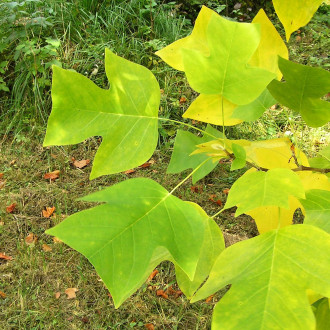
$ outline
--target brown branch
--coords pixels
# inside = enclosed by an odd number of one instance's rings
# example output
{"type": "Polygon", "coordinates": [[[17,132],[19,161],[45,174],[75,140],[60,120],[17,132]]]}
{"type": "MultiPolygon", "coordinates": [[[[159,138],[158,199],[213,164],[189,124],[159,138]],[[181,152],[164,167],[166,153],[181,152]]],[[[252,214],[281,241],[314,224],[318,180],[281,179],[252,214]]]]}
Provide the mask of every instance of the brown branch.
{"type": "Polygon", "coordinates": [[[295,172],[300,171],[311,171],[323,173],[330,173],[330,169],[328,168],[325,169],[310,167],[302,165],[301,165],[296,168],[295,168],[291,170],[295,172]]]}

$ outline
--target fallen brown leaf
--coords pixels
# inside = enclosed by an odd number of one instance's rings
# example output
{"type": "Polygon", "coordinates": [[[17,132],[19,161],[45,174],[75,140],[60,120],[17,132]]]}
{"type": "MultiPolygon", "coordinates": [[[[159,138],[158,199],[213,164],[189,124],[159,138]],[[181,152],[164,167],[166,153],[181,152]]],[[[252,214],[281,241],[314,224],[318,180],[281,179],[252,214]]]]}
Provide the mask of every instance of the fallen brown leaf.
{"type": "Polygon", "coordinates": [[[125,174],[131,174],[135,172],[135,170],[133,169],[129,169],[129,170],[122,172],[125,174]]]}
{"type": "Polygon", "coordinates": [[[156,268],[149,276],[147,280],[148,282],[151,281],[152,281],[152,280],[159,272],[156,268]]]}
{"type": "Polygon", "coordinates": [[[17,204],[16,203],[12,203],[12,204],[6,207],[6,212],[8,213],[12,213],[14,211],[17,204]]]}
{"type": "Polygon", "coordinates": [[[222,192],[227,195],[229,194],[230,189],[228,188],[225,189],[224,188],[222,192]]]}
{"type": "Polygon", "coordinates": [[[89,324],[89,320],[88,317],[82,317],[82,319],[81,319],[83,323],[87,324],[88,322],[89,324]]]}
{"type": "Polygon", "coordinates": [[[151,163],[149,162],[147,162],[139,166],[141,168],[147,168],[151,166],[151,163]]]}
{"type": "Polygon", "coordinates": [[[75,167],[80,169],[86,167],[90,162],[90,160],[88,159],[84,160],[80,160],[80,161],[75,160],[73,163],[73,164],[75,167]]]}
{"type": "Polygon", "coordinates": [[[186,97],[182,96],[179,101],[180,104],[183,104],[187,102],[187,101],[186,97]]]}
{"type": "Polygon", "coordinates": [[[0,297],[4,299],[5,297],[6,299],[6,294],[4,292],[0,291],[0,297]]]}
{"type": "Polygon", "coordinates": [[[168,299],[168,297],[167,293],[162,290],[157,290],[156,293],[157,296],[160,296],[164,298],[164,299],[168,299]]]}
{"type": "Polygon", "coordinates": [[[8,256],[4,253],[0,253],[0,259],[8,260],[12,260],[12,257],[10,256],[8,256]]]}
{"type": "Polygon", "coordinates": [[[25,242],[29,245],[31,244],[35,244],[37,241],[37,236],[33,233],[29,233],[29,235],[25,238],[25,242]]]}
{"type": "Polygon", "coordinates": [[[46,207],[46,210],[42,210],[42,213],[43,217],[48,218],[52,215],[55,210],[55,207],[46,207]]]}
{"type": "Polygon", "coordinates": [[[72,299],[76,298],[76,292],[79,291],[77,288],[67,288],[65,291],[66,296],[67,294],[67,299],[72,299]]]}
{"type": "Polygon", "coordinates": [[[58,299],[60,298],[61,294],[61,292],[56,292],[55,294],[55,298],[58,299]]]}
{"type": "Polygon", "coordinates": [[[55,170],[55,171],[47,173],[44,175],[44,179],[47,179],[54,180],[58,178],[59,178],[60,171],[59,170],[55,170]]]}
{"type": "Polygon", "coordinates": [[[214,295],[210,295],[205,301],[206,303],[210,303],[213,299],[214,295]]]}
{"type": "Polygon", "coordinates": [[[0,180],[4,175],[4,173],[0,173],[0,180]]]}
{"type": "Polygon", "coordinates": [[[149,330],[154,330],[154,325],[150,323],[146,323],[148,324],[145,324],[145,328],[149,330]]]}
{"type": "Polygon", "coordinates": [[[49,245],[45,244],[43,244],[42,247],[43,251],[48,252],[52,251],[52,249],[49,245]]]}
{"type": "Polygon", "coordinates": [[[203,190],[202,186],[191,186],[190,188],[192,192],[197,193],[201,193],[203,190]]]}
{"type": "Polygon", "coordinates": [[[10,165],[14,165],[16,162],[15,158],[14,160],[10,161],[9,165],[10,163],[10,165]]]}
{"type": "Polygon", "coordinates": [[[60,243],[63,243],[59,238],[55,237],[52,238],[54,243],[56,244],[60,243]]]}
{"type": "Polygon", "coordinates": [[[222,206],[222,202],[221,200],[216,198],[217,197],[216,194],[212,194],[209,196],[209,200],[215,203],[220,206],[222,206]]]}

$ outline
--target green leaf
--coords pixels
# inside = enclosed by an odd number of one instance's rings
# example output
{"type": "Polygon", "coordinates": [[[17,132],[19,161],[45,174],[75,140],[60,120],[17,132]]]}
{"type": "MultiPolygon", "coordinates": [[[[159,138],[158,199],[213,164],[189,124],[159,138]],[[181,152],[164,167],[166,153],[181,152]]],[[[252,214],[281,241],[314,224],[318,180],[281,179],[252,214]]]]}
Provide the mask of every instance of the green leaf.
{"type": "Polygon", "coordinates": [[[225,247],[224,239],[221,231],[218,225],[214,221],[213,219],[209,218],[209,225],[206,229],[205,237],[203,246],[201,252],[195,275],[193,280],[190,280],[186,273],[181,270],[177,265],[176,270],[176,276],[178,284],[183,293],[190,299],[196,291],[208,276],[213,265],[215,261],[225,247]]]}
{"type": "Polygon", "coordinates": [[[309,162],[311,167],[322,168],[330,168],[330,146],[328,146],[323,149],[323,150],[319,152],[320,157],[316,157],[309,159],[309,162]]]}
{"type": "Polygon", "coordinates": [[[159,86],[153,74],[147,69],[115,55],[110,50],[106,49],[105,67],[111,88],[107,90],[97,87],[92,81],[77,73],[53,66],[53,77],[52,96],[53,108],[48,123],[44,146],[73,144],[78,143],[92,136],[102,135],[102,142],[96,154],[91,175],[91,179],[102,175],[120,172],[138,166],[149,159],[157,145],[158,133],[157,129],[158,121],[157,117],[160,98],[159,86]]]}
{"type": "Polygon", "coordinates": [[[235,108],[231,117],[233,118],[237,118],[241,120],[249,122],[250,121],[254,121],[261,117],[263,113],[276,103],[276,101],[267,89],[265,89],[260,95],[257,99],[248,104],[239,106],[235,108]]]}
{"type": "Polygon", "coordinates": [[[260,29],[258,24],[237,23],[221,17],[217,14],[203,7],[198,17],[198,22],[204,22],[204,24],[196,24],[193,31],[192,35],[184,39],[184,46],[179,51],[177,48],[181,47],[182,43],[175,43],[156,53],[170,64],[174,61],[168,61],[174,54],[181,57],[179,66],[185,71],[190,85],[198,92],[202,94],[220,94],[232,103],[241,105],[251,102],[259,96],[273,78],[277,75],[261,68],[247,66],[247,64],[259,45],[260,39],[260,29]],[[196,35],[200,35],[198,40],[196,35]]]}
{"type": "Polygon", "coordinates": [[[262,206],[277,206],[289,209],[289,196],[294,196],[298,198],[303,198],[305,197],[303,185],[298,175],[290,170],[282,168],[275,168],[266,172],[262,171],[248,171],[235,182],[230,190],[224,209],[227,209],[237,205],[236,216],[262,206]]]}
{"type": "Polygon", "coordinates": [[[273,0],[274,7],[277,14],[286,31],[286,38],[289,42],[290,37],[293,32],[306,25],[307,25],[320,5],[322,4],[323,0],[304,0],[302,4],[301,0],[273,0]]]}
{"type": "Polygon", "coordinates": [[[278,102],[300,113],[302,117],[309,126],[316,127],[322,126],[330,120],[330,103],[319,99],[330,91],[330,73],[320,68],[310,67],[295,63],[289,61],[279,57],[279,67],[285,78],[285,82],[284,83],[274,80],[268,85],[269,91],[278,102]]]}
{"type": "Polygon", "coordinates": [[[300,200],[300,201],[304,208],[306,215],[303,223],[316,226],[324,230],[330,234],[330,191],[317,189],[314,189],[306,191],[306,198],[300,200]]]}
{"type": "Polygon", "coordinates": [[[231,171],[243,168],[246,164],[246,152],[244,148],[240,145],[233,143],[232,142],[231,148],[232,146],[232,150],[235,156],[235,158],[232,163],[231,167],[231,171]]]}
{"type": "Polygon", "coordinates": [[[201,154],[191,155],[192,152],[195,151],[197,145],[201,143],[209,141],[223,136],[222,133],[208,125],[205,131],[208,132],[203,137],[199,137],[187,131],[178,130],[171,159],[166,173],[178,173],[190,168],[195,169],[202,163],[209,158],[211,159],[203,165],[193,174],[192,179],[193,183],[194,183],[201,179],[211,172],[217,165],[217,162],[213,162],[212,159],[205,154],[201,154]]]}
{"type": "Polygon", "coordinates": [[[240,242],[229,247],[218,258],[205,285],[198,292],[192,301],[196,301],[206,297],[227,285],[231,283],[231,288],[215,307],[213,316],[212,327],[216,329],[287,329],[315,329],[315,321],[311,307],[308,302],[306,290],[310,289],[325,296],[330,296],[330,240],[328,234],[316,227],[307,225],[293,225],[278,230],[274,230],[248,240],[240,242]]]}
{"type": "Polygon", "coordinates": [[[330,322],[330,312],[329,299],[327,298],[323,298],[314,303],[313,306],[315,308],[314,313],[316,321],[316,330],[328,330],[330,322]]]}
{"type": "Polygon", "coordinates": [[[159,184],[149,179],[138,178],[124,181],[111,187],[82,198],[83,201],[106,203],[72,215],[46,233],[55,236],[88,258],[112,294],[116,307],[122,304],[124,300],[137,290],[147,278],[155,267],[163,260],[171,260],[186,273],[190,280],[194,277],[204,239],[205,229],[208,223],[208,217],[197,204],[185,202],[170,194],[159,184]]]}

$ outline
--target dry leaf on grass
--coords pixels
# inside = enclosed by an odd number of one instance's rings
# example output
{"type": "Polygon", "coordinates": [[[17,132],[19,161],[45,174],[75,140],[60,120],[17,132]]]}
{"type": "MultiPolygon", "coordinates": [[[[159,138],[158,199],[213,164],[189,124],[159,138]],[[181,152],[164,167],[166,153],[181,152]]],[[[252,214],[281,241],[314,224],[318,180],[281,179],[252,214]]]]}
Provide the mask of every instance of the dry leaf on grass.
{"type": "Polygon", "coordinates": [[[168,297],[167,293],[162,290],[157,290],[156,293],[157,296],[160,296],[164,298],[164,299],[168,299],[168,297]]]}
{"type": "Polygon", "coordinates": [[[54,180],[58,178],[59,178],[60,171],[59,170],[55,170],[55,171],[47,173],[44,175],[44,179],[47,179],[54,180]]]}
{"type": "Polygon", "coordinates": [[[145,328],[149,330],[154,330],[154,325],[150,323],[146,323],[148,324],[145,324],[145,328]]]}
{"type": "Polygon", "coordinates": [[[205,301],[207,303],[208,303],[212,302],[214,295],[210,295],[205,301]]]}
{"type": "Polygon", "coordinates": [[[182,96],[179,101],[180,104],[183,104],[187,102],[187,99],[183,96],[182,96]]]}
{"type": "Polygon", "coordinates": [[[54,243],[56,244],[60,243],[63,243],[59,238],[55,237],[52,238],[54,243]]]}
{"type": "Polygon", "coordinates": [[[43,243],[42,248],[44,252],[48,252],[52,251],[52,249],[49,245],[45,244],[44,245],[43,243]]]}
{"type": "Polygon", "coordinates": [[[0,178],[1,180],[4,175],[4,173],[0,173],[0,178]]]}
{"type": "Polygon", "coordinates": [[[135,172],[135,170],[134,169],[131,169],[126,171],[122,172],[125,174],[131,174],[135,172]]]}
{"type": "Polygon", "coordinates": [[[215,203],[220,206],[222,206],[222,202],[219,198],[218,200],[216,194],[212,194],[209,196],[209,200],[215,203]]]}
{"type": "Polygon", "coordinates": [[[12,204],[6,207],[6,212],[8,213],[12,213],[14,211],[17,204],[16,203],[12,203],[12,204]]]}
{"type": "Polygon", "coordinates": [[[48,218],[52,215],[55,210],[55,207],[46,207],[46,210],[42,210],[42,213],[43,217],[48,218]]]}
{"type": "Polygon", "coordinates": [[[229,194],[230,189],[228,188],[225,189],[224,188],[222,192],[227,195],[229,194]]]}
{"type": "Polygon", "coordinates": [[[90,162],[90,160],[88,159],[84,160],[80,160],[80,161],[75,160],[73,163],[73,164],[75,167],[80,169],[86,167],[90,162]]]}
{"type": "Polygon", "coordinates": [[[61,292],[56,292],[55,294],[55,298],[58,299],[60,298],[61,294],[61,292]]]}
{"type": "Polygon", "coordinates": [[[0,291],[0,297],[4,299],[5,297],[6,299],[6,294],[4,292],[0,291]]]}
{"type": "Polygon", "coordinates": [[[4,188],[5,184],[6,184],[6,180],[2,181],[1,179],[0,181],[0,189],[4,188]]]}
{"type": "Polygon", "coordinates": [[[151,281],[152,281],[152,280],[159,272],[156,268],[149,276],[147,280],[148,282],[151,281]]]}
{"type": "Polygon", "coordinates": [[[79,291],[77,288],[67,288],[65,291],[66,296],[67,294],[67,299],[72,299],[76,298],[76,292],[79,291]]]}
{"type": "Polygon", "coordinates": [[[25,242],[29,245],[34,244],[37,242],[37,236],[33,233],[29,233],[29,235],[25,238],[25,242]]]}
{"type": "Polygon", "coordinates": [[[8,256],[4,253],[0,253],[0,259],[8,260],[12,260],[12,257],[10,256],[8,256]]]}

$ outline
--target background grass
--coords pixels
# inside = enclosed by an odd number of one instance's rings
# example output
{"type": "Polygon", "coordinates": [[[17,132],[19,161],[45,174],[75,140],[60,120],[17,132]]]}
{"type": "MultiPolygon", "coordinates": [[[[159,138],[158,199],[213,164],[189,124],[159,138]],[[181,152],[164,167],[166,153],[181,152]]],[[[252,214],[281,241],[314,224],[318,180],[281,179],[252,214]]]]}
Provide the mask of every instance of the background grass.
{"type": "MultiPolygon", "coordinates": [[[[0,251],[14,257],[12,261],[0,261],[0,290],[7,296],[0,299],[0,329],[26,328],[31,329],[73,328],[112,329],[144,328],[146,323],[152,323],[156,329],[209,329],[212,308],[223,292],[218,294],[208,303],[202,302],[191,305],[183,296],[166,300],[156,295],[156,290],[171,287],[177,290],[172,264],[165,262],[156,268],[161,272],[150,282],[146,282],[119,310],[115,310],[108,292],[92,267],[86,259],[63,244],[54,242],[44,231],[59,222],[68,215],[91,206],[91,204],[79,202],[77,198],[120,181],[137,176],[150,177],[171,190],[188,172],[175,175],[165,175],[178,125],[162,123],[159,130],[159,144],[153,157],[155,162],[151,167],[137,170],[132,175],[120,174],[88,181],[90,166],[80,170],[72,167],[72,159],[92,159],[99,144],[95,137],[75,146],[42,148],[42,143],[51,106],[50,92],[52,64],[81,72],[102,88],[108,88],[104,70],[104,47],[109,48],[125,58],[148,67],[156,76],[162,89],[160,116],[178,120],[196,96],[189,86],[183,74],[170,68],[157,57],[154,52],[190,32],[201,5],[205,4],[231,19],[249,21],[262,4],[283,36],[283,30],[272,10],[270,0],[243,1],[240,9],[233,8],[237,1],[164,1],[134,0],[130,1],[60,0],[29,0],[14,4],[10,1],[1,1],[0,9],[0,172],[4,174],[1,182],[6,182],[0,190],[0,251]],[[61,170],[60,178],[54,182],[43,180],[43,174],[54,170],[61,170]],[[79,289],[76,299],[67,300],[64,291],[72,286],[79,289]],[[41,214],[44,207],[56,207],[54,218],[44,218],[41,214]],[[39,238],[35,244],[27,245],[24,239],[32,232],[39,238]],[[5,209],[12,203],[17,203],[15,211],[9,215],[5,209]],[[45,253],[42,244],[47,244],[53,249],[45,253]],[[61,292],[60,299],[55,298],[55,292],[61,292]],[[187,102],[180,102],[181,97],[187,98],[187,102]]],[[[305,152],[312,156],[329,141],[329,126],[313,129],[304,125],[299,116],[282,107],[268,111],[257,121],[225,129],[230,138],[265,139],[283,136],[286,131],[305,152]]],[[[292,60],[314,66],[329,67],[329,22],[328,7],[322,6],[309,25],[293,35],[289,45],[292,60]]],[[[199,182],[196,193],[189,180],[176,192],[183,199],[197,202],[210,214],[216,213],[220,206],[209,200],[212,193],[224,203],[226,199],[224,189],[229,188],[241,173],[229,171],[229,165],[220,164],[214,172],[199,182]]],[[[233,242],[258,234],[253,220],[247,216],[233,217],[232,210],[222,212],[218,221],[226,236],[227,242],[233,242]]]]}

